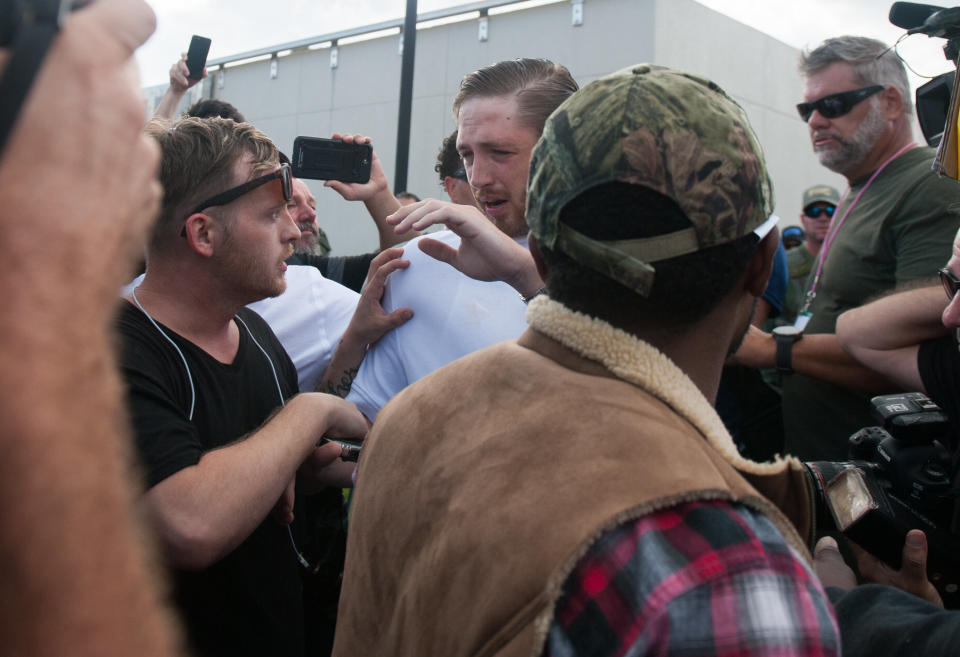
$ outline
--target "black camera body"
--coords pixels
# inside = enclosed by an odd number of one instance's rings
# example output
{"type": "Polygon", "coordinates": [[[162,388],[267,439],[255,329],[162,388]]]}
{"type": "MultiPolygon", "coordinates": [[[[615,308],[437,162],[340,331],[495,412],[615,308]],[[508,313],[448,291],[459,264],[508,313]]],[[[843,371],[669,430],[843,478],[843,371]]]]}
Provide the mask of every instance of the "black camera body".
{"type": "Polygon", "coordinates": [[[947,415],[922,392],[874,397],[871,401],[873,415],[883,426],[866,427],[849,438],[850,460],[841,462],[820,461],[806,463],[817,498],[818,533],[836,530],[894,568],[899,570],[905,535],[911,529],[923,529],[928,540],[928,575],[949,607],[960,607],[960,536],[954,525],[955,496],[951,454],[945,445],[951,444],[947,415]]]}

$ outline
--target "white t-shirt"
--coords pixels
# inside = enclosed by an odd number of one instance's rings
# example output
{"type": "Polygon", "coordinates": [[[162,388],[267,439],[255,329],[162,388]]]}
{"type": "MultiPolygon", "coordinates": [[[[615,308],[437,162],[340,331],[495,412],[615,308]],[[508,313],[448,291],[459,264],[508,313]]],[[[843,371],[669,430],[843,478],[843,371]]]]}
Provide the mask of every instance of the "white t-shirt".
{"type": "MultiPolygon", "coordinates": [[[[359,294],[333,281],[326,280],[314,266],[288,266],[285,276],[287,284],[285,292],[277,297],[264,299],[247,306],[262,316],[276,335],[296,367],[300,391],[313,391],[326,368],[358,304],[359,294]]],[[[121,290],[123,296],[139,285],[144,276],[142,274],[121,290]]]]}
{"type": "Polygon", "coordinates": [[[263,317],[274,332],[289,355],[297,370],[300,391],[313,391],[326,368],[358,304],[359,294],[337,283],[324,278],[314,266],[288,266],[286,273],[287,288],[284,293],[276,297],[263,299],[247,306],[263,317]]]}
{"type": "MultiPolygon", "coordinates": [[[[526,306],[513,288],[503,282],[481,282],[467,277],[448,264],[435,260],[419,250],[417,237],[405,246],[403,257],[410,261],[409,268],[390,274],[382,304],[387,313],[404,306],[413,310],[413,319],[387,334],[368,351],[348,397],[372,421],[381,407],[403,388],[433,371],[463,356],[501,341],[517,338],[527,327],[525,319],[526,306]]],[[[449,230],[433,233],[428,236],[457,248],[461,239],[449,230]]]]}

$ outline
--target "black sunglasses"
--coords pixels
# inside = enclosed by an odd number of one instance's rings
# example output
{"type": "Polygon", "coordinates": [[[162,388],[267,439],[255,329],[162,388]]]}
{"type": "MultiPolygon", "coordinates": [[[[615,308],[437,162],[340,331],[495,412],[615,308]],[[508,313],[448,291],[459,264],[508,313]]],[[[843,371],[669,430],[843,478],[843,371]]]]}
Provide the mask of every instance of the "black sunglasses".
{"type": "Polygon", "coordinates": [[[824,118],[831,119],[845,115],[852,110],[854,106],[885,89],[881,84],[849,91],[828,95],[814,101],[801,103],[796,106],[798,112],[803,122],[808,122],[814,110],[818,111],[824,118]]]}
{"type": "Polygon", "coordinates": [[[940,280],[949,299],[952,301],[960,288],[960,280],[944,267],[938,270],[940,280]]]}
{"type": "MultiPolygon", "coordinates": [[[[275,171],[227,190],[212,197],[197,205],[189,215],[197,213],[206,208],[225,205],[261,186],[275,179],[280,179],[283,199],[288,202],[293,199],[292,184],[292,172],[289,164],[282,164],[279,169],[275,171]]],[[[186,237],[185,224],[179,236],[186,237]]]]}
{"type": "Polygon", "coordinates": [[[837,207],[833,205],[829,205],[825,207],[819,206],[813,206],[804,210],[805,215],[811,218],[819,218],[821,214],[826,214],[827,218],[832,218],[837,207]]]}

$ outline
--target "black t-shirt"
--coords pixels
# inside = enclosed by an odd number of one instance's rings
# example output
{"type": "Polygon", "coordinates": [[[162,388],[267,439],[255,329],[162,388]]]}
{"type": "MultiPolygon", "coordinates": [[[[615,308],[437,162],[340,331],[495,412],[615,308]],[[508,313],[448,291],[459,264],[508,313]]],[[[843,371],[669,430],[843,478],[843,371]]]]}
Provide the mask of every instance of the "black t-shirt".
{"type": "Polygon", "coordinates": [[[286,260],[287,265],[304,265],[316,267],[324,277],[359,293],[366,278],[370,264],[378,252],[351,256],[319,256],[299,254],[295,254],[286,260]]]}
{"type": "Polygon", "coordinates": [[[960,434],[960,351],[952,336],[945,336],[938,339],[921,343],[918,353],[918,368],[920,376],[929,397],[941,407],[950,419],[954,441],[953,448],[958,447],[957,438],[960,434]]]}
{"type": "MultiPolygon", "coordinates": [[[[190,377],[178,352],[135,306],[125,303],[118,321],[121,344],[121,368],[128,387],[129,406],[137,447],[144,468],[148,488],[182,469],[196,464],[205,451],[233,442],[257,429],[279,405],[297,391],[296,369],[270,328],[256,313],[246,308],[238,311],[240,338],[237,355],[231,364],[224,364],[164,326],[163,331],[180,349],[189,366],[190,377]],[[194,412],[190,420],[191,380],[195,391],[194,412]],[[251,333],[269,356],[269,360],[251,338],[251,333]]],[[[174,595],[184,617],[193,653],[200,655],[302,656],[303,652],[302,602],[297,560],[291,547],[287,529],[268,516],[242,544],[219,562],[201,571],[173,570],[174,595]]],[[[330,491],[332,502],[339,510],[339,491],[330,491]]]]}

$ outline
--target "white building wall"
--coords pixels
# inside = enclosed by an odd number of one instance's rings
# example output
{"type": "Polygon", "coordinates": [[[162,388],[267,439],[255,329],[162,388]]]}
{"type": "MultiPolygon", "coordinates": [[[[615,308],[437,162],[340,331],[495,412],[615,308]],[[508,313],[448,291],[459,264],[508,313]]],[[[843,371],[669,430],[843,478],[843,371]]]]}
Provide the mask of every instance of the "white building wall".
{"type": "MultiPolygon", "coordinates": [[[[828,183],[843,189],[843,178],[822,168],[811,152],[807,131],[793,109],[801,94],[801,80],[796,70],[797,50],[690,0],[583,0],[583,25],[573,27],[571,2],[562,2],[488,17],[488,40],[479,41],[477,19],[420,30],[417,34],[408,190],[422,196],[444,197],[433,168],[442,139],[456,127],[450,109],[462,75],[485,65],[515,57],[542,57],[566,65],[581,86],[614,70],[640,62],[652,62],[691,71],[717,82],[744,107],[764,147],[777,198],[776,212],[784,219],[782,226],[797,223],[802,190],[815,183],[828,183]]],[[[326,136],[338,131],[369,135],[392,183],[394,170],[401,60],[398,35],[339,46],[338,67],[330,69],[330,49],[299,49],[278,60],[278,76],[271,80],[269,60],[215,71],[203,84],[202,95],[230,101],[288,154],[297,135],[326,136]]],[[[377,234],[361,203],[347,203],[319,181],[307,181],[318,200],[319,219],[336,254],[360,253],[376,248],[377,234]]],[[[157,104],[163,87],[145,90],[148,103],[157,104]]]]}

